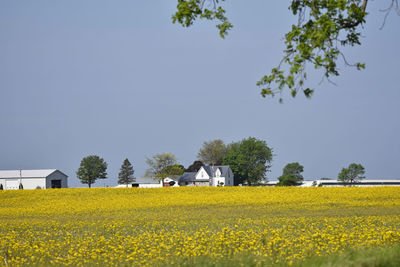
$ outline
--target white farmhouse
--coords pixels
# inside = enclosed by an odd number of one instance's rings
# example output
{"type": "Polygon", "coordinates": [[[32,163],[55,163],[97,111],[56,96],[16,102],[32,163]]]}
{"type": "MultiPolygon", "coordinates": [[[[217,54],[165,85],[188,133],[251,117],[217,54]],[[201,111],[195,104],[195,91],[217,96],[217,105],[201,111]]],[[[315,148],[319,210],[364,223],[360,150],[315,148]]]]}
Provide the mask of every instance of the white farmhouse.
{"type": "Polygon", "coordinates": [[[34,189],[39,188],[43,189],[50,188],[68,188],[67,178],[68,176],[58,170],[54,169],[44,169],[42,170],[0,170],[0,183],[3,187],[3,189],[19,189],[21,183],[24,189],[34,189]]]}
{"type": "Polygon", "coordinates": [[[229,166],[202,166],[198,172],[186,172],[180,177],[178,182],[180,186],[234,186],[234,176],[232,171],[229,166]]]}

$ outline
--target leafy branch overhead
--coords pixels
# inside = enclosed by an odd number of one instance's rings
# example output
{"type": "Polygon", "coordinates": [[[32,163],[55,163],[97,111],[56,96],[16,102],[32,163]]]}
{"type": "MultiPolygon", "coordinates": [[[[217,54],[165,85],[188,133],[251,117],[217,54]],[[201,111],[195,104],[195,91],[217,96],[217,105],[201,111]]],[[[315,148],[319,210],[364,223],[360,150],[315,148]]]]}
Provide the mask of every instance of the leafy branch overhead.
{"type": "Polygon", "coordinates": [[[219,30],[219,34],[224,39],[228,32],[233,26],[228,20],[225,14],[226,11],[220,6],[218,6],[218,3],[226,0],[209,0],[211,1],[203,0],[178,0],[177,8],[177,12],[172,16],[173,23],[177,22],[186,27],[190,27],[194,22],[197,18],[209,20],[215,20],[219,22],[216,26],[219,30]],[[209,6],[205,6],[206,2],[211,2],[209,6]]]}
{"type": "MultiPolygon", "coordinates": [[[[341,58],[346,65],[355,67],[359,70],[365,68],[365,64],[360,62],[349,64],[342,52],[343,47],[361,45],[360,39],[362,26],[368,13],[366,11],[368,0],[292,0],[289,9],[298,19],[298,23],[292,26],[290,31],[285,36],[285,46],[283,58],[279,64],[272,69],[270,73],[262,77],[257,83],[260,88],[262,97],[281,95],[284,88],[288,88],[294,98],[300,90],[304,93],[306,97],[311,97],[314,90],[306,86],[307,73],[306,66],[311,66],[323,72],[323,77],[329,80],[331,76],[339,76],[339,70],[336,63],[341,58]]],[[[197,18],[220,21],[217,25],[220,35],[224,38],[232,27],[225,14],[225,10],[219,5],[222,0],[178,0],[177,11],[173,16],[173,23],[177,21],[185,27],[190,27],[197,18]],[[206,2],[212,9],[204,8],[206,2]]],[[[390,4],[386,9],[382,10],[385,14],[384,24],[388,15],[393,9],[400,15],[398,0],[389,0],[390,4]]]]}

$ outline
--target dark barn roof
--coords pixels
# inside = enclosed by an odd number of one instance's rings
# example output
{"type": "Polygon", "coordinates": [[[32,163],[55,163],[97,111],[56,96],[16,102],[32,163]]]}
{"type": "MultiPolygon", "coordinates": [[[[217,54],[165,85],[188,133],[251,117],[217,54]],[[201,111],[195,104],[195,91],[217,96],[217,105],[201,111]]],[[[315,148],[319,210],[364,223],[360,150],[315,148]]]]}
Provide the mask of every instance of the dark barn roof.
{"type": "Polygon", "coordinates": [[[195,177],[197,173],[198,172],[186,172],[178,179],[178,183],[187,182],[195,181],[196,180],[195,177]]]}

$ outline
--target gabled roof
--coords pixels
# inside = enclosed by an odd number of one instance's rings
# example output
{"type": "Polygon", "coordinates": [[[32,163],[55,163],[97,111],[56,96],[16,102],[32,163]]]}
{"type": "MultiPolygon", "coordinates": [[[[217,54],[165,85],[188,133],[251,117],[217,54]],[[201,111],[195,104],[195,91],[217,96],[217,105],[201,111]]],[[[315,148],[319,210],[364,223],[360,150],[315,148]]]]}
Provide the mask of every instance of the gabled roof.
{"type": "Polygon", "coordinates": [[[203,166],[203,167],[207,173],[210,177],[215,177],[215,173],[217,170],[218,169],[220,170],[221,174],[222,177],[226,177],[229,171],[230,167],[231,166],[203,166]]]}
{"type": "Polygon", "coordinates": [[[37,170],[0,170],[0,178],[42,178],[46,177],[57,171],[65,175],[65,174],[60,171],[56,169],[41,169],[37,170]]]}
{"type": "Polygon", "coordinates": [[[215,167],[213,166],[202,166],[202,168],[206,171],[209,176],[209,177],[213,177],[214,176],[213,174],[215,171],[215,167]]]}
{"type": "MultiPolygon", "coordinates": [[[[221,177],[226,177],[230,169],[230,166],[204,166],[200,167],[202,168],[206,171],[210,178],[217,176],[215,174],[218,169],[219,169],[221,173],[221,177]]],[[[179,183],[184,182],[197,181],[201,182],[202,181],[209,181],[209,179],[196,179],[196,176],[198,172],[186,172],[178,179],[179,183]]]]}

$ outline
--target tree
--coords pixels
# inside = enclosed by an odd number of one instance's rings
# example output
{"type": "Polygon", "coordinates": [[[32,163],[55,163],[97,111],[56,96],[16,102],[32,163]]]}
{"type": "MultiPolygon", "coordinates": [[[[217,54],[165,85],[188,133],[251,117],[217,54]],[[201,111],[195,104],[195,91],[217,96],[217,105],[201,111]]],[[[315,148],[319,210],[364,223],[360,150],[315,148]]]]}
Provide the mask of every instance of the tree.
{"type": "Polygon", "coordinates": [[[126,158],[123,163],[120,169],[119,176],[118,184],[125,184],[128,188],[128,184],[130,184],[135,181],[135,177],[133,176],[134,172],[132,164],[131,164],[127,158],[126,158]]]}
{"type": "Polygon", "coordinates": [[[185,171],[186,172],[198,172],[202,166],[204,166],[203,162],[201,161],[194,161],[193,164],[188,167],[185,171]]]}
{"type": "MultiPolygon", "coordinates": [[[[283,58],[280,63],[258,81],[257,86],[261,87],[261,93],[263,97],[279,94],[282,102],[282,92],[285,87],[289,89],[293,98],[301,90],[307,98],[311,97],[314,90],[304,85],[307,78],[306,65],[312,66],[317,70],[322,70],[323,77],[329,80],[331,76],[339,76],[337,64],[341,58],[346,65],[355,67],[359,70],[365,68],[365,64],[358,62],[354,64],[348,63],[342,51],[345,47],[361,45],[360,37],[368,14],[366,11],[369,0],[334,0],[330,1],[310,0],[292,0],[289,9],[298,19],[298,23],[292,26],[290,31],[286,34],[284,40],[285,46],[283,58]]],[[[218,21],[217,27],[220,35],[223,39],[233,26],[225,15],[225,11],[220,4],[223,0],[178,0],[177,11],[172,17],[173,23],[177,22],[186,27],[191,26],[197,18],[218,21]],[[206,3],[212,4],[207,6],[206,3]]],[[[389,13],[394,9],[400,16],[399,0],[388,0],[389,4],[385,10],[386,14],[382,26],[383,26],[389,13]]]]}
{"type": "Polygon", "coordinates": [[[180,177],[185,171],[185,170],[184,166],[177,164],[173,165],[170,165],[166,167],[163,169],[158,177],[162,179],[166,178],[167,177],[173,178],[180,177]]]}
{"type": "Polygon", "coordinates": [[[91,156],[84,157],[81,162],[78,171],[76,172],[78,179],[80,179],[82,184],[88,184],[88,187],[91,188],[91,185],[98,179],[103,179],[107,178],[107,174],[106,172],[107,168],[107,164],[104,160],[104,159],[99,157],[95,155],[89,155],[91,156]]]}
{"type": "Polygon", "coordinates": [[[227,152],[227,148],[223,141],[219,139],[214,140],[203,142],[203,147],[199,150],[198,155],[198,159],[203,162],[207,164],[214,165],[221,165],[223,161],[224,157],[227,152]]]}
{"type": "Polygon", "coordinates": [[[277,185],[286,186],[294,186],[299,185],[303,182],[303,177],[301,173],[304,171],[304,167],[297,162],[293,163],[290,163],[286,165],[283,169],[283,173],[282,174],[278,179],[279,181],[277,185]]]}
{"type": "Polygon", "coordinates": [[[229,165],[234,173],[234,181],[235,185],[246,183],[249,185],[254,185],[266,178],[266,173],[269,169],[273,156],[272,149],[268,147],[265,141],[250,137],[239,142],[233,143],[229,145],[229,150],[224,159],[223,165],[229,165]]]}
{"type": "Polygon", "coordinates": [[[348,166],[348,168],[342,168],[341,172],[338,175],[338,180],[346,184],[350,184],[350,185],[358,182],[365,178],[364,173],[365,175],[365,170],[363,166],[360,164],[353,163],[348,166]]]}
{"type": "Polygon", "coordinates": [[[171,153],[160,153],[162,154],[157,154],[155,155],[151,158],[147,158],[146,161],[149,167],[146,171],[145,175],[151,177],[155,178],[160,181],[161,180],[166,177],[163,177],[165,173],[163,173],[163,170],[169,166],[178,164],[176,157],[171,153]]]}

